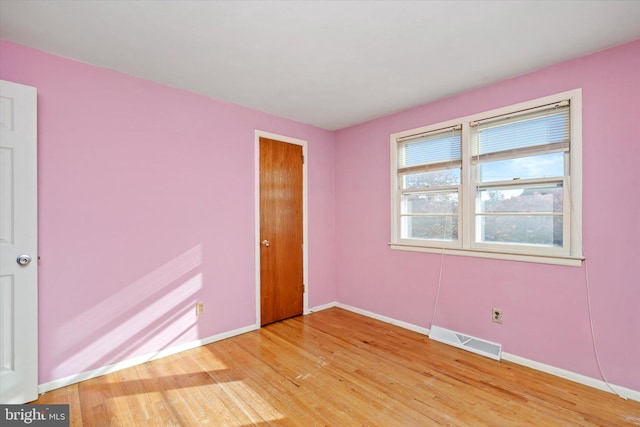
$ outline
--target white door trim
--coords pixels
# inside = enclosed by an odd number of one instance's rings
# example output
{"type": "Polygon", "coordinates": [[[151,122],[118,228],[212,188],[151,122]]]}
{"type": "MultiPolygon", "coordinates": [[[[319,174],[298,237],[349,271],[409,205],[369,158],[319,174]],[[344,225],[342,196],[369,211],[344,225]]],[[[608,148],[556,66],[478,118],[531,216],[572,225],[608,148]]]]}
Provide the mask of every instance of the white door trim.
{"type": "Polygon", "coordinates": [[[307,141],[299,139],[258,130],[255,130],[254,169],[254,195],[255,217],[255,240],[254,244],[255,262],[255,284],[256,294],[255,298],[256,312],[256,327],[260,329],[261,309],[260,276],[260,168],[260,137],[302,146],[304,161],[302,170],[303,176],[303,275],[304,284],[303,303],[303,314],[309,314],[308,296],[309,292],[308,267],[308,185],[307,166],[308,162],[307,149],[307,141]]]}

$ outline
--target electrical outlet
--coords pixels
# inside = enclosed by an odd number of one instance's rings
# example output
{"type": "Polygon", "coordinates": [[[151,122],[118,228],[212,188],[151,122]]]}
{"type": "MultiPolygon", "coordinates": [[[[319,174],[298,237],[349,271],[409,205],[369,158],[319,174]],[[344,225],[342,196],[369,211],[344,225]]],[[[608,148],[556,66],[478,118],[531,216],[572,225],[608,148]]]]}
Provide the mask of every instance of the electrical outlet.
{"type": "Polygon", "coordinates": [[[204,303],[202,302],[197,302],[196,307],[196,314],[199,315],[203,313],[204,309],[204,303]]]}
{"type": "Polygon", "coordinates": [[[492,321],[495,323],[503,323],[503,313],[501,309],[497,308],[492,308],[492,321]]]}

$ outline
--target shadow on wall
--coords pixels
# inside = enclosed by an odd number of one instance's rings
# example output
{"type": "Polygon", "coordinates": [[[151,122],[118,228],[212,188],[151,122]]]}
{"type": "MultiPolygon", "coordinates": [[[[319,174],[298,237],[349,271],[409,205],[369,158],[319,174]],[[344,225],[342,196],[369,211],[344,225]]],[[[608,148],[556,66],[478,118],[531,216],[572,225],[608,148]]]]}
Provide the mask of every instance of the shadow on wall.
{"type": "Polygon", "coordinates": [[[157,352],[169,347],[182,337],[190,333],[197,337],[197,323],[194,310],[199,290],[202,289],[203,275],[199,268],[202,263],[202,245],[197,245],[122,289],[96,305],[88,308],[83,312],[60,327],[56,333],[56,342],[65,343],[60,348],[60,352],[54,356],[57,360],[62,360],[53,371],[54,377],[66,376],[70,372],[79,373],[98,368],[148,353],[157,352]]]}

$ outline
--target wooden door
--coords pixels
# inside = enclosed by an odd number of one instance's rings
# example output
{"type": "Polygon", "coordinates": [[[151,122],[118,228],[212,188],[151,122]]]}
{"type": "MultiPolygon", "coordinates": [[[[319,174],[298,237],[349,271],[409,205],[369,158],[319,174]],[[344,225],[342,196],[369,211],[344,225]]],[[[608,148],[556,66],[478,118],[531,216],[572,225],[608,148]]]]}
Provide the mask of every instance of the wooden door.
{"type": "Polygon", "coordinates": [[[20,404],[35,400],[38,392],[37,264],[37,161],[36,88],[4,81],[0,81],[0,404],[20,404]]]}
{"type": "Polygon", "coordinates": [[[303,278],[303,178],[302,170],[303,155],[301,146],[261,137],[260,142],[260,274],[261,325],[302,314],[304,289],[303,278]]]}

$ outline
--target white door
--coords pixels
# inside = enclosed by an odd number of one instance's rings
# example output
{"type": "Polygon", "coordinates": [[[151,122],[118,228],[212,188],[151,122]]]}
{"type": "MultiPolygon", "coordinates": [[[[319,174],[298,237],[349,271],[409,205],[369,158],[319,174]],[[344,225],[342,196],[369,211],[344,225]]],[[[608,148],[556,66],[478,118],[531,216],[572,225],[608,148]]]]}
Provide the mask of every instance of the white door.
{"type": "Polygon", "coordinates": [[[36,88],[0,80],[0,404],[25,403],[37,399],[38,390],[37,311],[37,162],[36,88]]]}

